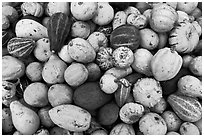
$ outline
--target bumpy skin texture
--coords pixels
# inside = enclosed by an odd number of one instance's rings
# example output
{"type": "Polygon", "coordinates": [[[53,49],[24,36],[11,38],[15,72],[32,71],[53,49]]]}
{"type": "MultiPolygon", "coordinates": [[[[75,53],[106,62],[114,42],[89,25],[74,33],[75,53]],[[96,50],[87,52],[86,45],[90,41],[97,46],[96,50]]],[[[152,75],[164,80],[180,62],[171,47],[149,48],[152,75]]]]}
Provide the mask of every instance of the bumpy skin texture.
{"type": "Polygon", "coordinates": [[[115,67],[121,68],[125,68],[130,67],[130,66],[133,62],[134,60],[134,56],[132,50],[126,47],[120,47],[118,48],[113,51],[113,56],[112,54],[113,58],[113,63],[115,67]]]}
{"type": "Polygon", "coordinates": [[[152,107],[158,103],[156,102],[159,102],[162,97],[162,90],[160,86],[159,82],[154,79],[150,78],[143,78],[139,79],[134,85],[133,90],[133,96],[135,101],[142,104],[143,105],[147,107],[152,107]]]}
{"type": "Polygon", "coordinates": [[[100,47],[97,53],[96,60],[96,62],[102,70],[107,70],[113,67],[113,61],[112,57],[113,49],[109,47],[100,47]]]}
{"type": "Polygon", "coordinates": [[[183,62],[182,58],[177,52],[172,50],[173,49],[167,48],[163,48],[159,50],[158,50],[156,54],[152,57],[151,64],[151,68],[154,78],[158,80],[159,81],[164,81],[169,80],[173,78],[174,78],[181,68],[183,62]]]}
{"type": "Polygon", "coordinates": [[[139,117],[142,117],[144,111],[144,107],[142,105],[135,103],[126,103],[120,110],[119,114],[120,118],[123,122],[128,124],[132,124],[136,122],[141,118],[139,117]]]}
{"type": "Polygon", "coordinates": [[[148,113],[146,114],[140,119],[139,124],[139,128],[141,132],[145,135],[165,135],[167,131],[167,128],[166,123],[163,118],[156,113],[148,113]]]}

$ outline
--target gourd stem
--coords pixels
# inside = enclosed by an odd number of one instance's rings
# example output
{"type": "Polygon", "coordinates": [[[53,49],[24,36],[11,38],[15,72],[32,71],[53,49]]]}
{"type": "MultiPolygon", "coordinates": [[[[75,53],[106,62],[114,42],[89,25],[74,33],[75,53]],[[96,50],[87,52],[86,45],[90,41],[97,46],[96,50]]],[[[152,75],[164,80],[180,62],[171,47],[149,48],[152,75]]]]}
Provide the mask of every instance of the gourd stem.
{"type": "Polygon", "coordinates": [[[121,81],[119,80],[121,79],[115,79],[114,82],[118,83],[116,84],[121,84],[125,87],[127,88],[131,86],[131,83],[128,82],[128,84],[126,84],[121,81]]]}

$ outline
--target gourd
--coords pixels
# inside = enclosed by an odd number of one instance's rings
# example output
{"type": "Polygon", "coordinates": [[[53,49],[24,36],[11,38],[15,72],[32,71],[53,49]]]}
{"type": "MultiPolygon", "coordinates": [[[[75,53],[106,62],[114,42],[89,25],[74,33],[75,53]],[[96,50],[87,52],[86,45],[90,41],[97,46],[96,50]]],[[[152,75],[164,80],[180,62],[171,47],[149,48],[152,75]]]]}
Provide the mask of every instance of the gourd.
{"type": "Polygon", "coordinates": [[[171,30],[174,26],[178,19],[178,15],[175,9],[170,6],[169,6],[166,4],[158,4],[157,6],[156,4],[152,10],[151,15],[149,22],[150,20],[150,25],[153,30],[157,32],[166,32],[171,30]]]}
{"type": "Polygon", "coordinates": [[[139,30],[133,25],[122,25],[113,30],[110,36],[110,44],[111,44],[110,46],[114,49],[115,49],[122,46],[130,48],[132,50],[134,50],[138,48],[140,44],[140,37],[139,30]]]}
{"type": "Polygon", "coordinates": [[[159,81],[164,81],[169,80],[173,78],[174,78],[181,68],[183,61],[181,56],[175,51],[174,52],[174,47],[170,48],[172,49],[165,47],[167,48],[165,48],[158,50],[156,54],[152,57],[151,64],[150,63],[151,68],[154,78],[158,80],[159,81]]]}
{"type": "Polygon", "coordinates": [[[60,13],[56,13],[51,16],[49,20],[47,28],[48,34],[48,35],[50,42],[51,51],[54,50],[55,52],[59,52],[64,44],[65,41],[69,33],[71,25],[71,21],[68,16],[64,13],[58,12],[60,13]]]}

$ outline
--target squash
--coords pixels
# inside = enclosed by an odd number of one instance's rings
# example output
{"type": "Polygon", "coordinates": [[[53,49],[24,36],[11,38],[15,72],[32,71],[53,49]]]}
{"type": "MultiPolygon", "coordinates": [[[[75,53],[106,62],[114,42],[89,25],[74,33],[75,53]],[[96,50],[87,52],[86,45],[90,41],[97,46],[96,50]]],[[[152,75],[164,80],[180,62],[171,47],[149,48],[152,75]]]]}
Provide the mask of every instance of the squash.
{"type": "Polygon", "coordinates": [[[199,41],[199,35],[195,27],[191,23],[187,22],[183,22],[178,25],[170,32],[169,39],[169,43],[171,46],[175,46],[175,50],[180,53],[188,53],[193,51],[197,45],[199,41]]]}
{"type": "Polygon", "coordinates": [[[174,78],[181,68],[183,61],[181,56],[175,51],[174,52],[174,48],[171,49],[166,47],[167,48],[165,48],[158,50],[156,54],[152,57],[151,64],[150,63],[151,68],[154,78],[158,80],[159,81],[164,81],[169,80],[173,78],[174,78]]]}
{"type": "Polygon", "coordinates": [[[111,44],[110,46],[114,49],[115,49],[122,46],[130,48],[132,50],[134,50],[138,48],[140,44],[140,37],[139,30],[133,25],[122,25],[113,30],[110,36],[110,44],[111,44]]]}
{"type": "Polygon", "coordinates": [[[171,30],[174,26],[178,19],[178,15],[175,9],[170,6],[169,6],[166,4],[158,4],[157,6],[156,4],[152,10],[151,15],[149,22],[150,20],[150,25],[153,30],[157,32],[167,32],[171,30]]]}
{"type": "Polygon", "coordinates": [[[31,53],[35,47],[36,45],[34,40],[30,38],[23,38],[15,37],[13,38],[8,42],[7,47],[8,52],[15,57],[25,57],[31,54],[31,53]]]}
{"type": "Polygon", "coordinates": [[[56,13],[51,16],[48,22],[47,30],[48,32],[48,38],[49,36],[51,50],[54,50],[56,52],[60,51],[69,33],[71,25],[71,24],[70,20],[71,21],[68,16],[64,13],[58,12],[60,13],[56,13]]]}

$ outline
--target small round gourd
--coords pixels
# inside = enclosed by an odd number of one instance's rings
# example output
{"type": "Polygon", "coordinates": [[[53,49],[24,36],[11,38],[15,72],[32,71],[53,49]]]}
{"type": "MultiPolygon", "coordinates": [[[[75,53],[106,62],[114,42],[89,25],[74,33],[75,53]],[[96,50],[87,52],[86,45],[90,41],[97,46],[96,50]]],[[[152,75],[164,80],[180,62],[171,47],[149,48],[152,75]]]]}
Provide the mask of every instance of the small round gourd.
{"type": "Polygon", "coordinates": [[[152,107],[158,103],[162,97],[162,89],[159,82],[152,78],[143,78],[139,79],[134,85],[133,90],[133,95],[135,102],[137,102],[143,105],[144,106],[148,107],[152,107]]]}
{"type": "Polygon", "coordinates": [[[109,47],[100,47],[96,57],[96,62],[102,70],[107,70],[113,67],[113,61],[112,57],[113,49],[109,47]]]}
{"type": "Polygon", "coordinates": [[[139,124],[139,128],[141,132],[145,135],[165,135],[167,131],[167,127],[166,123],[162,117],[156,113],[153,113],[151,112],[146,114],[140,119],[139,124]]]}
{"type": "Polygon", "coordinates": [[[167,32],[171,30],[174,26],[174,25],[177,21],[178,20],[178,16],[176,10],[170,6],[169,6],[166,4],[158,4],[157,6],[156,4],[152,10],[150,20],[150,25],[153,30],[157,32],[167,32]]]}
{"type": "Polygon", "coordinates": [[[115,67],[121,68],[125,68],[130,67],[130,66],[133,62],[134,60],[134,56],[132,50],[126,47],[120,47],[118,48],[113,51],[113,56],[112,54],[113,58],[113,62],[115,67]]]}

